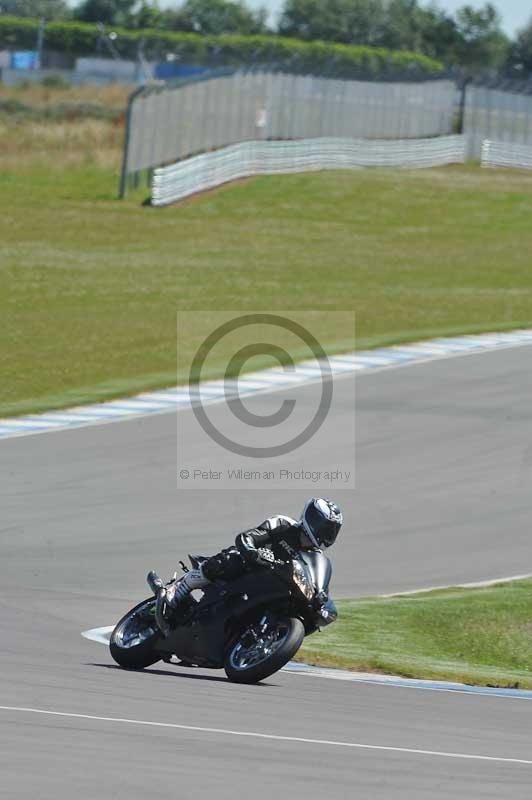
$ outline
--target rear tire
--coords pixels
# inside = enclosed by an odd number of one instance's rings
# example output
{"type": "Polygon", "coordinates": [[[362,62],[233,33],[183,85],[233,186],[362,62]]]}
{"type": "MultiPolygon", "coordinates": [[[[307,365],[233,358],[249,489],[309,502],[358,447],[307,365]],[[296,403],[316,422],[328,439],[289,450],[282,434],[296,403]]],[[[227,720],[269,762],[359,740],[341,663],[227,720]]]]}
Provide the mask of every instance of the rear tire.
{"type": "Polygon", "coordinates": [[[154,649],[155,644],[162,635],[156,623],[154,613],[155,597],[144,601],[128,612],[117,624],[111,635],[109,646],[111,655],[117,664],[126,669],[143,669],[154,664],[162,658],[154,649]]]}
{"type": "Polygon", "coordinates": [[[246,643],[246,637],[250,635],[245,631],[232,643],[226,656],[224,667],[227,677],[233,682],[249,684],[257,683],[278,671],[297,653],[305,636],[305,629],[303,623],[298,618],[278,618],[267,632],[268,638],[273,639],[261,651],[261,646],[254,643],[249,647],[246,643]]]}

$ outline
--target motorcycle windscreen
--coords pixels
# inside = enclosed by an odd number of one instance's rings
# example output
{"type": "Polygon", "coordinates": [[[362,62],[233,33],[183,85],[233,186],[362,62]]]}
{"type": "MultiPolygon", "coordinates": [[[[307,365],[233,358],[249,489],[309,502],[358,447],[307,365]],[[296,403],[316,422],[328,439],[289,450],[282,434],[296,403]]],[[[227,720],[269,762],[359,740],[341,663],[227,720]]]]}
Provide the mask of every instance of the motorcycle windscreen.
{"type": "Polygon", "coordinates": [[[322,591],[328,593],[329,586],[332,574],[332,567],[329,558],[321,552],[309,551],[300,554],[300,558],[303,560],[309,571],[313,582],[318,592],[322,591]]]}

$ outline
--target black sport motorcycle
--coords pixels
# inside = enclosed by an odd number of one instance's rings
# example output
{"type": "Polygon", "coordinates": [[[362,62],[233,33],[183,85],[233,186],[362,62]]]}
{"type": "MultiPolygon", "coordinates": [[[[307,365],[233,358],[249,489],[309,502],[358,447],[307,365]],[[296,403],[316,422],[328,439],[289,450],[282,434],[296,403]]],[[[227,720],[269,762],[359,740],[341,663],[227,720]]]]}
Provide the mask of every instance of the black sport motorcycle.
{"type": "MultiPolygon", "coordinates": [[[[191,594],[174,610],[165,604],[166,591],[162,580],[151,571],[147,579],[154,595],[131,610],[118,622],[110,638],[110,652],[115,661],[124,668],[143,669],[161,660],[168,662],[176,655],[182,666],[224,669],[229,679],[239,683],[257,683],[281,669],[299,650],[304,637],[335,621],[337,617],[336,607],[329,595],[329,585],[332,573],[331,562],[322,552],[303,552],[289,562],[275,560],[271,553],[271,564],[259,566],[230,582],[216,581],[202,590],[203,596],[198,600],[191,594]]],[[[199,567],[205,558],[198,556],[188,556],[193,568],[199,567]]],[[[181,562],[184,573],[188,568],[181,562]]]]}

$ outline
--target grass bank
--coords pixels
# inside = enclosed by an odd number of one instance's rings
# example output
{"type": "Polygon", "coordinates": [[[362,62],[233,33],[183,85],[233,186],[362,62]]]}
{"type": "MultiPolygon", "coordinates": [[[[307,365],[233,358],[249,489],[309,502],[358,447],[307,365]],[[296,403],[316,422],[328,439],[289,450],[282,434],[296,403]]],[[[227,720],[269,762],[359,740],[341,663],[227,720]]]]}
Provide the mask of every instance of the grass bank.
{"type": "MultiPolygon", "coordinates": [[[[409,171],[362,171],[267,177],[239,184],[168,209],[142,207],[145,189],[121,203],[115,199],[122,128],[107,118],[58,122],[15,119],[16,115],[0,115],[3,148],[0,170],[0,317],[2,321],[0,417],[101,399],[171,384],[176,380],[176,311],[317,309],[328,311],[355,309],[357,316],[357,347],[364,348],[440,335],[505,329],[532,324],[532,226],[532,174],[482,171],[475,167],[409,171]]],[[[352,331],[339,329],[333,316],[320,336],[329,349],[352,346],[352,331]]],[[[110,108],[118,102],[114,96],[105,100],[110,108]]],[[[57,91],[47,102],[55,103],[57,91]]]]}
{"type": "MultiPolygon", "coordinates": [[[[0,175],[3,189],[7,179],[12,185],[17,176],[25,177],[35,172],[36,185],[43,180],[43,172],[47,175],[50,193],[52,193],[55,176],[61,177],[65,170],[89,165],[108,170],[117,170],[120,162],[128,89],[117,85],[102,87],[72,87],[60,82],[49,85],[24,83],[13,87],[0,86],[0,140],[1,144],[0,175]]],[[[74,176],[72,181],[79,184],[79,196],[92,186],[83,186],[83,174],[74,176]]],[[[10,205],[10,194],[1,197],[4,205],[10,205]]],[[[33,209],[29,205],[27,212],[29,217],[33,209]]]]}
{"type": "Polygon", "coordinates": [[[338,604],[340,615],[338,621],[321,633],[308,638],[298,657],[307,663],[364,671],[393,674],[413,678],[450,680],[469,684],[532,689],[532,580],[523,580],[481,589],[451,589],[410,596],[343,601],[338,604]]]}

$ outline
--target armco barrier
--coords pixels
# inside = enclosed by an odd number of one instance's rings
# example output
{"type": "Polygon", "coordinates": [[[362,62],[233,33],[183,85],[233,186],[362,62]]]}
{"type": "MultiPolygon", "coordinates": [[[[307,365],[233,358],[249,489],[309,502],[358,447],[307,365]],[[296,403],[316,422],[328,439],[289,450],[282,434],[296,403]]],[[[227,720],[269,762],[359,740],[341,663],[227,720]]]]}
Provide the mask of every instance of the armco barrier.
{"type": "Polygon", "coordinates": [[[485,140],[482,145],[481,163],[483,167],[505,167],[525,169],[532,169],[532,146],[520,145],[507,142],[498,142],[489,140],[485,140]]]}
{"type": "Polygon", "coordinates": [[[328,138],[293,141],[255,141],[245,142],[194,157],[154,170],[152,181],[152,204],[156,206],[166,205],[200,192],[240,178],[268,174],[303,172],[330,169],[352,169],[368,167],[385,167],[422,168],[465,162],[466,141],[464,136],[449,136],[429,139],[414,140],[380,141],[328,138]]]}

